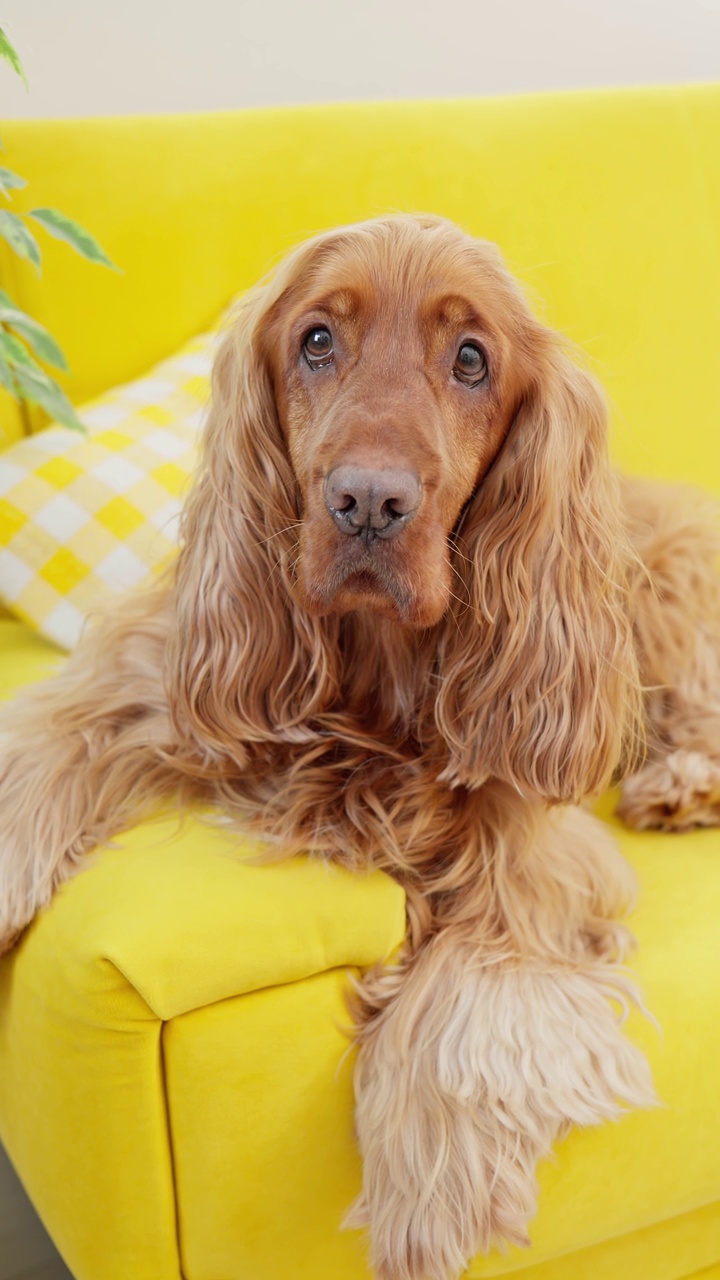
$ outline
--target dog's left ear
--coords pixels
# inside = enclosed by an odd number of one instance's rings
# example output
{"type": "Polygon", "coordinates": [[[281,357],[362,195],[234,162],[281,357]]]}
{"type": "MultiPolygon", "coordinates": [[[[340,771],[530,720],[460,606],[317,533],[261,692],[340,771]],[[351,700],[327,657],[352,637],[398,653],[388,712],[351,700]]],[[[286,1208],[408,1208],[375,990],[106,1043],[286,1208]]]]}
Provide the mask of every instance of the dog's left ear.
{"type": "Polygon", "coordinates": [[[499,777],[552,802],[574,802],[605,787],[621,764],[624,750],[641,737],[642,701],[633,641],[626,572],[632,555],[621,523],[617,481],[607,459],[607,418],[604,400],[594,381],[566,358],[553,335],[538,330],[534,380],[525,394],[501,452],[473,500],[461,527],[456,572],[465,580],[469,609],[455,606],[446,626],[442,647],[442,680],[435,717],[452,756],[442,778],[454,785],[478,786],[489,776],[499,777]]]}

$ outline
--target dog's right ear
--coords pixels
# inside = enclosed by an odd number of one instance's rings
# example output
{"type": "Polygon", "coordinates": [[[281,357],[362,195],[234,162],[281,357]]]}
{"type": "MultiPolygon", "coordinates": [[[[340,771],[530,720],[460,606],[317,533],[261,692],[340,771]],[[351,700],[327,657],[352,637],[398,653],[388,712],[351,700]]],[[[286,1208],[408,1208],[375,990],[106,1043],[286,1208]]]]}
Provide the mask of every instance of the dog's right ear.
{"type": "Polygon", "coordinates": [[[297,557],[299,520],[297,488],[278,419],[271,377],[259,340],[273,291],[262,286],[248,295],[233,325],[223,339],[213,368],[211,409],[204,436],[201,465],[182,518],[182,547],[176,568],[175,623],[167,651],[166,681],[171,711],[181,740],[192,740],[206,758],[229,759],[241,768],[246,762],[250,745],[306,740],[308,717],[327,704],[329,669],[325,656],[318,662],[318,649],[323,646],[321,625],[299,614],[294,601],[293,565],[297,557]]]}

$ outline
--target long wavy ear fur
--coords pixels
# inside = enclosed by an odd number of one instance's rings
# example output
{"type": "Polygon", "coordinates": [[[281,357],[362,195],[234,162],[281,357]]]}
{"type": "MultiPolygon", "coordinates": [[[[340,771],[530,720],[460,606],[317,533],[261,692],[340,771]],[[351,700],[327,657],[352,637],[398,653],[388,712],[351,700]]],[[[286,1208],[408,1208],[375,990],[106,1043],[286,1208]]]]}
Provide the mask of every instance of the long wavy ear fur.
{"type": "Polygon", "coordinates": [[[474,787],[492,774],[554,802],[575,801],[604,787],[621,764],[624,751],[641,737],[642,703],[634,649],[627,579],[630,551],[619,516],[618,488],[607,458],[605,405],[595,382],[567,359],[553,333],[535,330],[534,383],[520,405],[504,447],[468,509],[460,531],[457,572],[465,581],[470,610],[455,609],[445,629],[441,666],[443,680],[436,707],[436,722],[451,751],[451,762],[442,776],[449,783],[474,787]]]}
{"type": "Polygon", "coordinates": [[[282,278],[273,286],[262,286],[248,296],[231,330],[224,337],[213,369],[211,410],[205,433],[202,466],[185,508],[181,551],[176,570],[176,628],[168,651],[166,679],[177,732],[201,745],[205,753],[245,764],[247,744],[302,741],[309,735],[302,723],[333,696],[333,677],[319,623],[294,607],[293,563],[297,556],[298,496],[276,412],[273,389],[259,341],[265,316],[282,291],[282,278]]]}

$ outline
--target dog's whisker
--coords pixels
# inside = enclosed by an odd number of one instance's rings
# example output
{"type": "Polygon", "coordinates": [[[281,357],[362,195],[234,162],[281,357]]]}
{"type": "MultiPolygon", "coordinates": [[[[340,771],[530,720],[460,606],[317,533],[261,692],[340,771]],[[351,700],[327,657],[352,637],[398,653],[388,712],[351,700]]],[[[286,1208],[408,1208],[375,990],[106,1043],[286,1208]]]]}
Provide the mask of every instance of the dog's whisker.
{"type": "Polygon", "coordinates": [[[298,521],[292,523],[277,531],[268,537],[263,539],[258,540],[252,545],[259,546],[265,545],[280,536],[294,529],[302,527],[302,521],[298,521]]]}

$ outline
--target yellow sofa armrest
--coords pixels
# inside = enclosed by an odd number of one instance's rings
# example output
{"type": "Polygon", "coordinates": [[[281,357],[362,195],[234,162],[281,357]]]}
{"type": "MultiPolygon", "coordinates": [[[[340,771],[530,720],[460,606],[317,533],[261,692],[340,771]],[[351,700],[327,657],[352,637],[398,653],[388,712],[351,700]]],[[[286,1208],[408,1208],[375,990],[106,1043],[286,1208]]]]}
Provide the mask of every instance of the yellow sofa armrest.
{"type": "Polygon", "coordinates": [[[362,877],[301,858],[272,868],[239,863],[233,838],[189,818],[181,829],[171,820],[131,831],[61,891],[11,956],[0,963],[0,1075],[0,1133],[50,1232],[76,1275],[115,1280],[170,1280],[181,1273],[175,1245],[183,1226],[174,1178],[204,1178],[205,1163],[189,1155],[223,1136],[217,1100],[236,1099],[244,1118],[227,1183],[212,1193],[218,1209],[231,1218],[247,1202],[258,1206],[258,1181],[267,1178],[268,1214],[286,1169],[295,1192],[292,1210],[284,1209],[284,1230],[295,1249],[305,1237],[334,1251],[338,1267],[357,1253],[357,1244],[337,1232],[344,1208],[359,1188],[359,1165],[352,1134],[351,1065],[337,1072],[348,1043],[341,1028],[350,1022],[343,1003],[348,971],[382,960],[403,939],[404,907],[401,889],[380,873],[362,877]],[[217,1132],[205,1131],[200,1118],[214,1106],[217,1132]]]}

